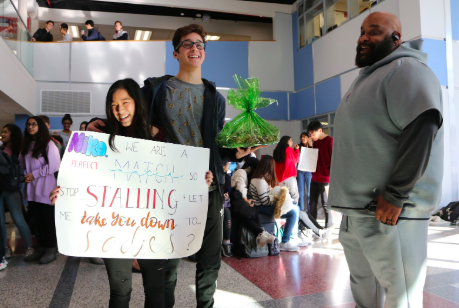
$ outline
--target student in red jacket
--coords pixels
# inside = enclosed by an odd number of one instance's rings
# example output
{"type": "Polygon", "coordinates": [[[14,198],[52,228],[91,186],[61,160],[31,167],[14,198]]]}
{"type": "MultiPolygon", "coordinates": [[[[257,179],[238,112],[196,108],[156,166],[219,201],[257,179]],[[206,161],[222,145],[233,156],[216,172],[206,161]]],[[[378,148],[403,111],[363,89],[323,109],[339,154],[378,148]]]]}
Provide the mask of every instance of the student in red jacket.
{"type": "Polygon", "coordinates": [[[291,136],[283,136],[280,141],[277,145],[274,151],[273,155],[275,162],[275,169],[277,178],[279,182],[280,186],[284,186],[288,188],[290,194],[293,200],[297,203],[299,198],[298,185],[296,179],[297,173],[296,169],[296,165],[299,161],[300,152],[299,150],[299,146],[295,144],[295,149],[292,148],[293,142],[291,136]]]}
{"type": "Polygon", "coordinates": [[[319,200],[325,212],[325,227],[329,228],[333,226],[333,222],[331,210],[327,207],[328,193],[328,188],[330,177],[330,169],[333,144],[333,138],[324,133],[322,124],[318,121],[312,121],[308,126],[308,131],[311,137],[314,141],[313,148],[319,149],[318,154],[318,159],[316,172],[313,171],[310,188],[310,198],[309,202],[310,214],[312,217],[317,218],[317,205],[319,200]]]}

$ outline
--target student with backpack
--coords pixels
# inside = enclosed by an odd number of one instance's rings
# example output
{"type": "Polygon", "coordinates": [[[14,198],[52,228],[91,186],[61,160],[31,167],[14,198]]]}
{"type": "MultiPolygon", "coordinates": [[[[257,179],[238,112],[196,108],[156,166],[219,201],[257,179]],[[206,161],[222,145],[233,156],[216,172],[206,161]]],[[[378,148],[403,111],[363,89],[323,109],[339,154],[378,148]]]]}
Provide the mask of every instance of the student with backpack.
{"type": "Polygon", "coordinates": [[[84,33],[84,30],[81,31],[81,36],[84,42],[85,41],[105,41],[105,39],[94,27],[94,22],[91,20],[87,20],[85,23],[85,25],[88,31],[88,35],[87,37],[84,33]]]}
{"type": "Polygon", "coordinates": [[[1,231],[0,235],[4,248],[5,258],[11,257],[11,251],[7,244],[7,237],[5,221],[5,216],[4,207],[8,208],[13,221],[18,229],[20,234],[24,241],[27,248],[25,257],[25,261],[31,261],[30,257],[34,252],[32,245],[32,236],[28,224],[24,218],[23,211],[22,197],[20,189],[23,182],[23,168],[20,166],[18,158],[21,150],[23,136],[19,127],[14,124],[6,124],[2,130],[2,139],[4,143],[0,148],[0,165],[7,168],[3,168],[0,172],[1,181],[0,190],[0,223],[1,231]],[[8,170],[7,173],[3,173],[3,170],[8,170]]]}
{"type": "Polygon", "coordinates": [[[42,119],[37,116],[29,118],[26,123],[26,128],[24,132],[24,140],[19,160],[20,164],[24,168],[26,188],[25,191],[25,197],[29,204],[29,210],[35,222],[39,246],[34,253],[29,256],[29,261],[35,261],[40,260],[40,264],[47,264],[53,262],[56,258],[57,241],[56,236],[54,209],[50,204],[48,193],[56,186],[56,179],[54,173],[60,168],[60,156],[57,148],[51,139],[47,127],[42,119]]]}

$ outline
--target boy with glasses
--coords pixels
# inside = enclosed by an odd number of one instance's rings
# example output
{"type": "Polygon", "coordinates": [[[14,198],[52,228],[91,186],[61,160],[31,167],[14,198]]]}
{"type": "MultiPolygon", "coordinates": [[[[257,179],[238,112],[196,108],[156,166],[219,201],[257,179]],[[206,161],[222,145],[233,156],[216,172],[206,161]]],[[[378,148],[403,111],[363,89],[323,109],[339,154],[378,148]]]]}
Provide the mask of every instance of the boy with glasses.
{"type": "MultiPolygon", "coordinates": [[[[201,77],[201,67],[206,55],[205,49],[206,43],[205,38],[207,34],[202,26],[196,24],[192,24],[176,30],[172,42],[174,47],[173,56],[179,63],[179,71],[175,76],[167,75],[160,77],[147,78],[144,83],[143,91],[146,102],[150,104],[150,111],[153,125],[162,127],[165,131],[167,141],[172,143],[209,148],[210,152],[210,158],[209,167],[213,174],[213,182],[209,189],[209,199],[207,219],[202,246],[196,255],[197,262],[196,271],[196,291],[197,307],[213,307],[214,301],[213,297],[216,289],[216,283],[221,263],[221,258],[223,207],[224,200],[223,193],[223,186],[225,179],[222,161],[235,161],[257,150],[259,147],[243,149],[224,149],[217,146],[215,139],[223,127],[226,108],[226,102],[224,98],[217,90],[215,84],[201,77]]],[[[177,277],[177,269],[180,259],[167,260],[166,271],[165,299],[167,308],[172,307],[175,301],[174,294],[177,277]]],[[[104,126],[103,121],[96,121],[89,124],[87,130],[96,130],[95,127],[104,126]]]]}

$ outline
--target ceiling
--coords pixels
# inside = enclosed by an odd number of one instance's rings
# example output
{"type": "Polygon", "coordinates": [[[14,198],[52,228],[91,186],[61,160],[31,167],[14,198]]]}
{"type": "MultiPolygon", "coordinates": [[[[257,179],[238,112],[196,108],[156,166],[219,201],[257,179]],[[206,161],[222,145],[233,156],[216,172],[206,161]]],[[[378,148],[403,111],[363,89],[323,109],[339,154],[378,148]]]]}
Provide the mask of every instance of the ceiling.
{"type": "MultiPolygon", "coordinates": [[[[194,17],[198,14],[202,15],[206,14],[210,15],[211,19],[222,20],[240,21],[264,23],[273,23],[272,18],[249,15],[210,11],[160,6],[147,5],[102,1],[80,0],[36,0],[39,6],[48,8],[74,10],[87,11],[96,11],[116,13],[123,13],[134,14],[151,15],[183,17],[194,17]]],[[[255,2],[275,3],[282,3],[284,4],[295,3],[291,0],[270,0],[260,1],[256,0],[255,2]]]]}

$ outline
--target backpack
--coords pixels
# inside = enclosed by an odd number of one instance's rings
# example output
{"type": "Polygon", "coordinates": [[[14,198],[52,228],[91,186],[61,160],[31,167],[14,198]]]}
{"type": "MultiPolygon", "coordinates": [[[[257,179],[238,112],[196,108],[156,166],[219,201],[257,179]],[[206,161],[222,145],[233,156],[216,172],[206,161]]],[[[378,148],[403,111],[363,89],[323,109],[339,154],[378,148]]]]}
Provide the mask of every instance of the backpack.
{"type": "Polygon", "coordinates": [[[256,242],[256,237],[253,233],[243,226],[240,227],[238,250],[241,257],[248,258],[266,257],[269,254],[268,245],[266,245],[262,248],[258,248],[256,242]]]}
{"type": "Polygon", "coordinates": [[[459,203],[457,200],[456,202],[452,202],[450,203],[445,207],[440,210],[436,215],[436,216],[440,216],[440,218],[446,221],[448,221],[454,224],[458,223],[459,217],[459,203]]]}
{"type": "Polygon", "coordinates": [[[103,41],[107,40],[102,36],[100,32],[98,32],[98,40],[103,41]]]}
{"type": "Polygon", "coordinates": [[[0,184],[1,190],[8,191],[15,191],[20,189],[21,185],[24,181],[24,169],[20,165],[18,159],[15,157],[10,156],[6,153],[0,150],[0,184]]]}
{"type": "Polygon", "coordinates": [[[272,244],[270,243],[267,244],[270,256],[278,256],[280,253],[280,246],[278,238],[276,238],[272,244]]]}

